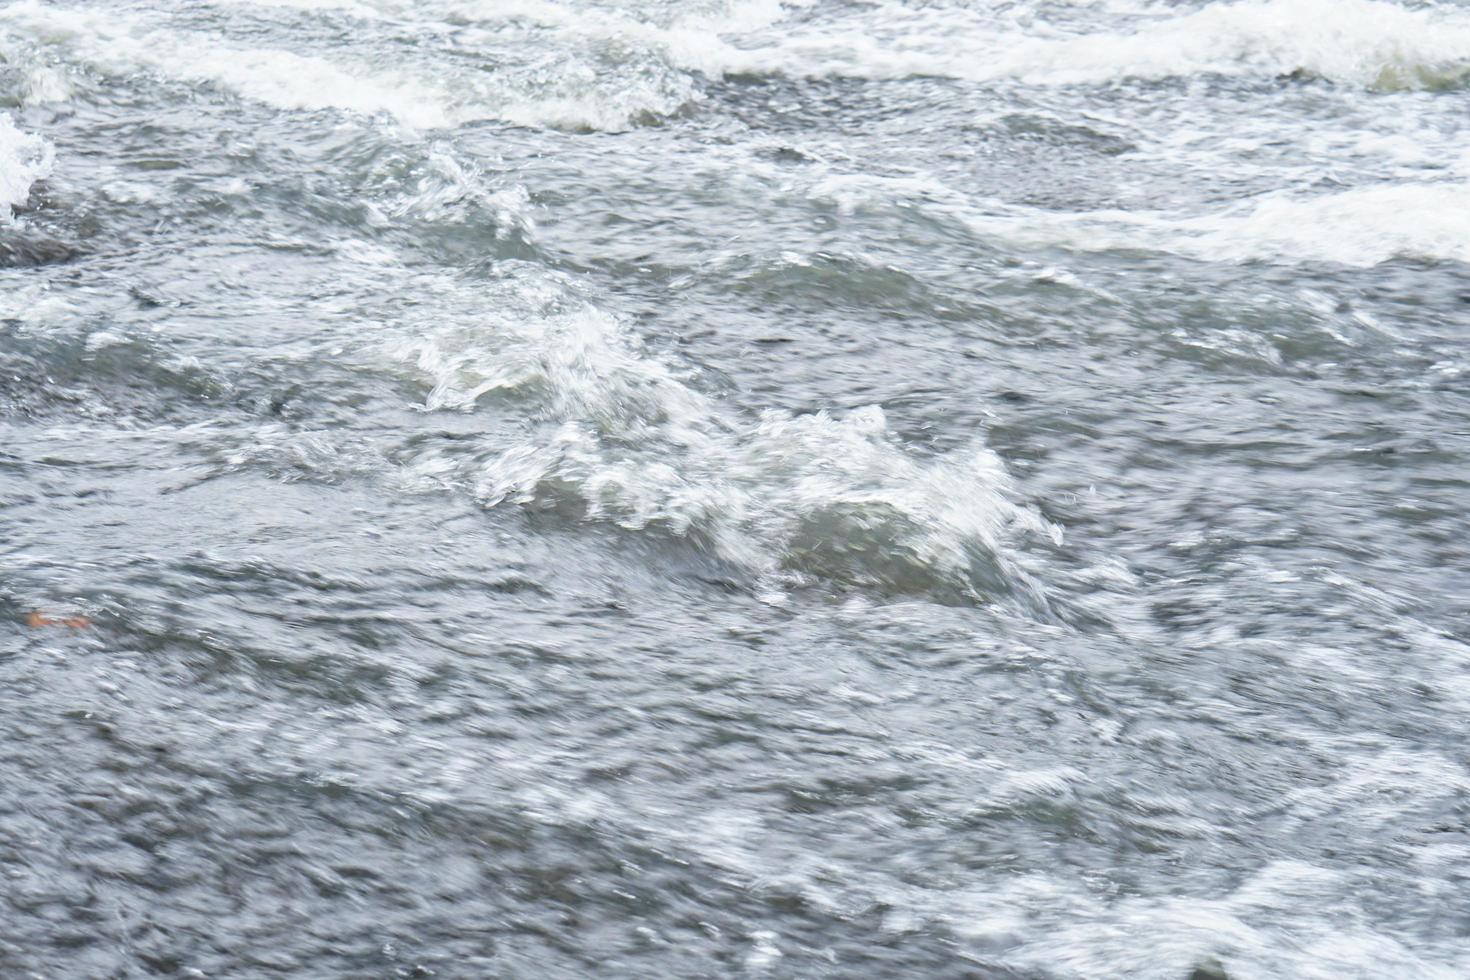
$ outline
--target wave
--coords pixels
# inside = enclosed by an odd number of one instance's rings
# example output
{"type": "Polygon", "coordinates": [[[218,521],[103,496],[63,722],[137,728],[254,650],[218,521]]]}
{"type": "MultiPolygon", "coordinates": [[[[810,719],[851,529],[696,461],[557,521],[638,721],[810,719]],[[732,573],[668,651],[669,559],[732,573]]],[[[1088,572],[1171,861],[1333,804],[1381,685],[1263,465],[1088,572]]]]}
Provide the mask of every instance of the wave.
{"type": "Polygon", "coordinates": [[[1470,184],[1445,182],[1363,187],[1306,199],[1272,196],[1253,203],[1247,212],[1179,222],[1182,247],[1203,258],[1240,260],[1310,260],[1365,267],[1396,259],[1470,262],[1470,184]]]}
{"type": "Polygon", "coordinates": [[[1205,261],[1298,263],[1320,262],[1367,268],[1393,259],[1470,262],[1470,182],[1455,180],[1370,185],[1307,197],[1284,193],[1263,195],[1210,214],[1193,216],[1116,210],[1063,212],[1011,205],[1000,201],[976,202],[931,178],[836,174],[815,182],[804,191],[809,199],[828,204],[844,214],[895,209],[911,210],[964,227],[977,238],[1031,248],[1060,248],[1080,252],[1129,251],[1167,252],[1205,261]]]}
{"type": "Polygon", "coordinates": [[[1062,215],[1034,213],[1008,216],[971,216],[966,223],[984,235],[996,234],[1012,242],[1084,251],[1131,250],[1165,251],[1207,261],[1325,262],[1365,268],[1396,259],[1470,262],[1470,185],[1456,182],[1368,186],[1307,198],[1278,194],[1256,199],[1215,215],[1187,218],[1124,212],[1098,212],[1062,215]]]}
{"type": "Polygon", "coordinates": [[[447,63],[382,65],[375,56],[356,63],[354,45],[335,42],[332,57],[237,45],[214,35],[165,28],[137,16],[62,8],[27,0],[0,9],[0,21],[46,43],[63,45],[96,68],[120,74],[141,70],[166,78],[213,85],[280,108],[384,114],[414,129],[441,129],[488,118],[531,127],[620,131],[674,115],[704,98],[698,78],[747,74],[884,79],[931,76],[983,82],[1011,79],[1039,85],[1091,84],[1211,74],[1278,76],[1300,73],[1377,89],[1439,88],[1470,77],[1470,13],[1405,8],[1380,0],[1243,0],[1182,13],[1146,6],[1113,32],[1076,33],[1039,21],[1024,29],[963,8],[881,4],[802,18],[808,5],[761,0],[667,16],[532,0],[490,4],[458,0],[430,3],[276,0],[258,9],[340,14],[421,34],[425,25],[454,26],[464,50],[479,50],[482,70],[444,69],[447,63]],[[559,54],[553,68],[528,56],[549,44],[559,54]]]}
{"type": "Polygon", "coordinates": [[[455,121],[438,91],[400,73],[356,73],[327,60],[274,49],[245,48],[222,45],[207,36],[149,28],[142,20],[127,16],[52,7],[26,1],[0,10],[0,22],[22,30],[33,40],[64,47],[90,65],[105,72],[121,74],[144,70],[164,77],[221,86],[243,96],[288,110],[344,109],[368,114],[385,113],[410,126],[427,129],[450,125],[455,121]]]}
{"type": "MultiPolygon", "coordinates": [[[[1160,979],[1187,976],[1203,962],[1216,959],[1220,974],[1236,977],[1335,977],[1362,973],[1365,962],[1380,976],[1447,978],[1465,976],[1470,953],[1462,942],[1407,942],[1402,932],[1369,913],[1365,896],[1384,884],[1381,869],[1324,856],[1320,864],[1285,858],[1270,860],[1237,879],[1230,890],[1102,897],[1046,877],[1018,878],[949,915],[958,927],[983,934],[992,920],[1028,936],[1003,961],[1022,970],[1054,971],[1064,976],[1122,976],[1160,979]]],[[[1405,750],[1371,738],[1337,740],[1342,765],[1329,781],[1290,791],[1269,805],[1270,813],[1284,812],[1286,829],[1309,824],[1318,838],[1392,839],[1405,857],[1401,874],[1411,883],[1429,868],[1448,874],[1463,871],[1464,849],[1444,847],[1433,816],[1465,792],[1470,781],[1462,764],[1433,751],[1405,750]]],[[[1151,817],[1173,833],[1210,839],[1230,830],[1207,822],[1173,800],[1162,800],[1151,817]]],[[[1309,743],[1326,741],[1308,734],[1309,743]]]]}
{"type": "Polygon", "coordinates": [[[162,78],[215,86],[242,97],[287,110],[338,110],[371,116],[384,115],[409,128],[436,131],[479,120],[498,120],[524,126],[609,131],[623,131],[651,118],[673,114],[696,97],[691,80],[677,73],[629,70],[605,79],[595,64],[572,63],[550,80],[529,72],[530,82],[491,71],[445,73],[442,66],[379,65],[374,58],[358,64],[351,60],[351,46],[341,60],[273,48],[243,47],[204,33],[160,27],[141,17],[52,7],[29,0],[0,9],[0,25],[22,32],[29,41],[64,47],[73,56],[101,71],[122,75],[142,70],[162,78]]]}
{"type": "Polygon", "coordinates": [[[1122,30],[1074,34],[1040,21],[1024,32],[966,9],[880,5],[846,20],[792,26],[778,35],[735,46],[718,38],[671,34],[664,43],[677,65],[718,74],[773,73],[804,77],[851,77],[881,79],[934,76],[982,82],[1012,79],[1043,85],[1089,84],[1216,74],[1262,76],[1305,74],[1341,83],[1388,90],[1444,87],[1462,82],[1470,72],[1470,13],[1411,9],[1381,0],[1244,0],[1179,14],[1176,7],[1143,7],[1122,30]]]}
{"type": "Polygon", "coordinates": [[[0,221],[9,222],[13,216],[13,209],[27,204],[32,184],[50,175],[54,160],[54,148],[41,137],[18,130],[8,113],[0,112],[0,221]]]}
{"type": "Polygon", "coordinates": [[[486,506],[519,505],[627,528],[657,530],[687,540],[720,560],[753,574],[761,587],[776,591],[817,581],[973,602],[1011,595],[1044,607],[1039,581],[1028,570],[1019,543],[1032,536],[1059,543],[1061,531],[1019,501],[1000,458],[981,444],[926,460],[913,457],[893,437],[880,407],[797,415],[770,410],[751,417],[730,411],[661,358],[649,353],[619,320],[575,296],[566,283],[509,263],[482,295],[466,283],[438,278],[417,284],[435,296],[432,320],[419,313],[375,349],[391,362],[407,366],[426,385],[425,410],[508,411],[521,434],[509,439],[502,425],[469,450],[461,443],[414,454],[408,466],[416,479],[469,492],[486,506]]]}

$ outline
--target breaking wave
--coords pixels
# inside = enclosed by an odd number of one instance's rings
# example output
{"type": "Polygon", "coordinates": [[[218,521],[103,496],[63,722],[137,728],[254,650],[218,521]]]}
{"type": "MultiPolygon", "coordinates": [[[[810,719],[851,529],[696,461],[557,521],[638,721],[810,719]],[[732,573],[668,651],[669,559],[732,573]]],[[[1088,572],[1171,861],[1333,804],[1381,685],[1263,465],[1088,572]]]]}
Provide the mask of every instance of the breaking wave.
{"type": "MultiPolygon", "coordinates": [[[[642,64],[611,72],[594,59],[569,64],[550,77],[528,73],[530,81],[496,70],[445,72],[442,65],[380,64],[376,58],[354,59],[352,47],[330,57],[281,49],[248,47],[207,34],[167,27],[141,17],[52,7],[25,1],[0,10],[0,26],[18,30],[28,41],[65,47],[71,55],[104,72],[119,74],[144,71],[161,78],[215,86],[244,98],[289,110],[338,110],[370,116],[384,115],[411,129],[438,130],[480,120],[498,120],[524,126],[615,131],[628,129],[649,118],[672,114],[695,97],[692,81],[681,73],[642,64]]],[[[486,58],[486,69],[494,69],[497,59],[486,58]]]]}
{"type": "Polygon", "coordinates": [[[1007,594],[1044,601],[1017,545],[1030,535],[1059,544],[1061,531],[1019,501],[999,457],[982,445],[924,460],[902,449],[877,405],[842,413],[738,415],[696,388],[674,367],[644,349],[617,319],[573,295],[567,285],[515,271],[480,295],[463,284],[439,279],[423,284],[437,293],[438,324],[403,324],[379,350],[426,382],[426,410],[492,410],[507,403],[522,422],[528,410],[534,421],[513,438],[492,431],[468,453],[459,445],[420,452],[408,463],[411,473],[430,484],[467,490],[487,506],[516,504],[634,529],[661,529],[757,576],[763,587],[778,590],[817,580],[974,602],[1007,594]],[[446,323],[446,298],[463,314],[446,323]]]}
{"type": "Polygon", "coordinates": [[[1395,259],[1470,262],[1470,185],[1461,180],[1371,185],[1308,197],[1285,193],[1263,195],[1203,216],[1116,210],[1070,212],[1044,210],[995,202],[982,206],[935,180],[917,177],[833,176],[817,182],[807,189],[808,196],[847,214],[895,208],[914,209],[964,227],[977,237],[1028,247],[1093,252],[1120,250],[1169,252],[1205,261],[1325,262],[1364,268],[1395,259]]]}
{"type": "Polygon", "coordinates": [[[1166,251],[1208,261],[1324,262],[1365,268],[1395,259],[1470,262],[1470,186],[1456,182],[1368,186],[1309,198],[1272,194],[1210,216],[1179,218],[1122,212],[970,217],[969,224],[983,234],[995,233],[1013,242],[1090,251],[1118,249],[1166,251]]]}
{"type": "Polygon", "coordinates": [[[789,31],[769,43],[741,46],[712,42],[691,50],[686,37],[668,47],[684,65],[708,71],[875,78],[934,76],[985,82],[1010,78],[1036,84],[1106,83],[1130,78],[1155,79],[1213,74],[1278,76],[1302,73],[1342,83],[1384,89],[1436,88],[1456,84],[1470,74],[1470,14],[1408,9],[1382,0],[1244,0],[1179,14],[1174,6],[1143,7],[1129,23],[1112,32],[1074,33],[1040,21],[1024,31],[967,10],[886,5],[873,9],[858,20],[789,31]]]}
{"type": "Polygon", "coordinates": [[[62,44],[103,72],[147,71],[166,78],[209,84],[280,108],[384,114],[413,129],[440,129],[487,118],[533,127],[620,131],[676,113],[704,98],[698,78],[745,74],[882,79],[933,76],[983,82],[1011,79],[1039,85],[1091,84],[1212,74],[1271,76],[1300,74],[1381,90],[1439,88],[1460,84],[1470,73],[1470,13],[1410,9],[1380,0],[1244,0],[1179,13],[1175,6],[1132,9],[1113,31],[1078,33],[1040,20],[1023,24],[961,8],[882,4],[816,20],[803,18],[807,4],[761,0],[669,16],[531,0],[502,4],[272,0],[264,8],[349,16],[366,22],[469,33],[456,44],[478,53],[473,70],[410,62],[385,64],[360,57],[356,45],[333,45],[328,55],[244,46],[217,36],[176,29],[141,17],[53,7],[28,0],[0,9],[0,21],[43,43],[62,44]],[[552,36],[569,55],[554,67],[517,64],[524,51],[552,36]]]}
{"type": "Polygon", "coordinates": [[[0,113],[0,221],[9,221],[12,217],[12,209],[26,205],[32,185],[50,174],[54,158],[53,147],[42,138],[19,130],[7,113],[0,113]]]}

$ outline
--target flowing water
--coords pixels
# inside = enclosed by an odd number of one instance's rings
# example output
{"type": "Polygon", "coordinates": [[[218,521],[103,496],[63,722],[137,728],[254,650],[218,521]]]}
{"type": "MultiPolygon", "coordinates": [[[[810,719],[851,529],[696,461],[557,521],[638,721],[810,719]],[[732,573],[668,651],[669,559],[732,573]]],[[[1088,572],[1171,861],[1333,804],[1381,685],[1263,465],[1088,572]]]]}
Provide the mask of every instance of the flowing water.
{"type": "Polygon", "coordinates": [[[1470,977],[1470,349],[1470,8],[1457,0],[64,0],[0,5],[0,620],[0,977],[694,977],[1470,977]]]}

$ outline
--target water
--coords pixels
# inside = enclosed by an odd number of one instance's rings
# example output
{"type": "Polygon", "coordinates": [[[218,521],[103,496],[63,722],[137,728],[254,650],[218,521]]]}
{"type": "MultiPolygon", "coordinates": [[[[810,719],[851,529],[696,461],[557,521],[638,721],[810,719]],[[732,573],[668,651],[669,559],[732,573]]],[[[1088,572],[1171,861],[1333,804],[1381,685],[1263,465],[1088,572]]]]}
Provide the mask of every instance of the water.
{"type": "Polygon", "coordinates": [[[0,737],[0,977],[137,977],[1446,977],[1470,976],[1470,764],[1463,733],[1470,702],[1470,355],[1470,9],[1452,0],[583,1],[289,0],[155,4],[21,1],[0,7],[0,737]]]}

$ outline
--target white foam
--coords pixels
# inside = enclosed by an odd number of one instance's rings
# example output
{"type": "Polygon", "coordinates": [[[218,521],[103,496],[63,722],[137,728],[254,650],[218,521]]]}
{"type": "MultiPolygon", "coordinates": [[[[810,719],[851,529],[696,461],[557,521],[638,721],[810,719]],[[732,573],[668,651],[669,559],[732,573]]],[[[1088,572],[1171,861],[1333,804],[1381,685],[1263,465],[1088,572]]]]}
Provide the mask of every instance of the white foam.
{"type": "MultiPolygon", "coordinates": [[[[1272,859],[1269,848],[1236,879],[1186,873],[1161,881],[1162,888],[1119,889],[1110,876],[1041,869],[1019,874],[999,869],[967,890],[886,882],[875,900],[907,909],[920,920],[933,919],[996,950],[996,962],[1024,973],[1082,977],[1121,976],[1166,980],[1188,976],[1204,959],[1217,959],[1230,977],[1337,977],[1363,974],[1367,963],[1373,975],[1434,978],[1463,977],[1470,966],[1470,946],[1458,937],[1438,939],[1404,933],[1408,911],[1385,919],[1382,889],[1409,889],[1429,898],[1425,885],[1463,878],[1469,852],[1454,835],[1435,832],[1470,787],[1470,772],[1456,759],[1372,733],[1331,734],[1304,728],[1278,734],[1303,740],[1341,765],[1279,798],[1257,800],[1268,817],[1272,839],[1295,840],[1299,833],[1321,843],[1322,858],[1272,859]],[[1392,840],[1397,855],[1391,870],[1348,854],[1332,855],[1337,834],[1355,842],[1392,840]]],[[[1250,812],[1213,813],[1187,793],[1149,802],[1185,819],[1205,850],[1253,825],[1250,812]]],[[[974,759],[926,746],[905,746],[928,765],[965,767],[1001,786],[1016,779],[988,759],[974,759]]],[[[1039,783],[1050,798],[1061,798],[1044,772],[1026,782],[1039,783]]],[[[1086,785],[1060,770],[1058,785],[1086,785]]]]}
{"type": "Polygon", "coordinates": [[[18,27],[39,41],[63,45],[90,64],[105,71],[123,74],[141,69],[167,77],[221,86],[246,97],[286,109],[341,109],[368,114],[387,113],[410,127],[432,128],[450,125],[456,120],[443,94],[434,86],[399,73],[354,71],[328,60],[276,49],[246,48],[223,44],[207,36],[152,28],[142,19],[98,12],[58,8],[25,1],[0,10],[0,21],[18,27]]]}
{"type": "Polygon", "coordinates": [[[9,114],[0,112],[0,221],[9,221],[12,217],[12,209],[27,204],[33,183],[51,174],[54,158],[54,151],[51,145],[41,137],[21,131],[15,125],[9,114]]]}
{"type": "Polygon", "coordinates": [[[106,72],[125,74],[142,70],[161,77],[217,86],[246,98],[289,110],[338,110],[369,115],[386,115],[408,127],[425,130],[448,128],[474,120],[497,119],[522,125],[619,131],[635,126],[644,116],[669,114],[695,97],[690,79],[677,73],[625,72],[614,78],[604,78],[595,64],[572,61],[548,82],[529,88],[516,79],[486,72],[448,74],[425,67],[377,65],[371,54],[356,63],[352,46],[330,58],[273,48],[244,47],[208,34],[170,28],[144,17],[54,7],[27,0],[0,9],[0,24],[20,31],[31,40],[65,47],[71,55],[106,72]]]}
{"type": "Polygon", "coordinates": [[[22,96],[25,105],[42,105],[63,103],[69,100],[73,93],[73,87],[70,79],[63,71],[53,66],[40,65],[32,68],[26,72],[22,96]]]}
{"type": "Polygon", "coordinates": [[[290,9],[313,12],[331,11],[344,13],[360,19],[381,19],[382,13],[373,6],[351,0],[214,0],[214,2],[242,6],[290,9]]]}
{"type": "Polygon", "coordinates": [[[1366,268],[1395,258],[1470,262],[1470,185],[1456,181],[1369,186],[1308,197],[1280,193],[1257,198],[1214,214],[1192,217],[1121,211],[1062,213],[1036,211],[964,215],[964,220],[977,232],[1023,244],[1063,247],[1079,251],[1134,250],[1166,251],[1208,261],[1326,262],[1366,268]]]}
{"type": "Polygon", "coordinates": [[[1470,185],[1456,182],[1370,186],[1307,198],[1276,195],[1254,202],[1248,211],[1179,223],[1184,233],[1199,232],[1198,238],[1184,246],[1202,258],[1229,259],[1315,260],[1364,267],[1397,258],[1470,262],[1470,185]]]}
{"type": "Polygon", "coordinates": [[[465,410],[500,405],[535,420],[524,437],[506,440],[502,426],[471,456],[424,452],[412,464],[422,478],[471,492],[488,506],[508,504],[571,506],[583,517],[631,528],[660,527],[754,573],[768,585],[827,579],[884,589],[981,598],[1015,590],[1035,599],[1037,589],[1020,567],[1013,549],[1018,537],[1033,533],[1059,540],[1060,532],[1019,503],[999,457],[980,445],[928,460],[915,459],[895,442],[880,408],[797,416],[771,411],[753,418],[737,415],[691,385],[674,366],[648,353],[618,320],[577,298],[560,282],[524,273],[476,295],[455,280],[420,278],[416,285],[435,293],[433,322],[402,324],[380,350],[394,361],[408,364],[428,383],[427,410],[465,410]]]}
{"type": "Polygon", "coordinates": [[[1170,252],[1207,261],[1327,262],[1366,268],[1393,259],[1470,262],[1470,183],[1462,180],[1418,181],[1371,185],[1320,194],[1280,193],[1258,196],[1204,215],[1116,210],[1065,212],[1015,206],[999,201],[974,201],[934,179],[921,176],[893,177],[858,174],[821,177],[805,189],[808,199],[830,202],[843,214],[908,208],[965,226],[977,236],[1014,245],[1092,252],[1127,250],[1170,252]]]}
{"type": "Polygon", "coordinates": [[[1052,85],[1220,73],[1269,76],[1301,71],[1349,84],[1391,89],[1446,86],[1470,72],[1470,15],[1462,11],[1408,9],[1380,0],[1244,0],[1179,14],[1171,7],[1130,12],[1116,29],[1079,34],[1038,19],[1021,22],[958,7],[878,4],[802,22],[790,17],[804,5],[761,0],[671,15],[531,0],[446,0],[436,3],[268,0],[264,8],[332,9],[362,18],[390,17],[410,23],[454,23],[463,43],[527,50],[551,40],[566,56],[532,88],[490,71],[445,75],[437,69],[354,62],[352,44],[330,58],[274,49],[243,47],[214,36],[171,30],[137,17],[52,7],[27,0],[0,10],[0,19],[41,38],[68,45],[89,62],[111,71],[148,70],[164,76],[214,84],[282,108],[387,113],[408,126],[431,129],[489,117],[523,125],[619,131],[650,115],[667,115],[700,98],[691,71],[713,76],[754,72],[806,77],[897,78],[928,75],[982,81],[1005,79],[1052,85]]]}
{"type": "Polygon", "coordinates": [[[1146,7],[1115,30],[1075,33],[1038,19],[1015,25],[971,9],[884,4],[862,7],[846,19],[795,28],[739,46],[706,38],[699,44],[668,44],[679,63],[708,72],[774,72],[797,76],[887,78],[934,76],[980,81],[1011,78],[1037,84],[1103,83],[1128,78],[1161,78],[1207,74],[1278,76],[1300,71],[1348,84],[1394,89],[1442,86],[1470,73],[1470,15],[1462,10],[1415,10],[1380,0],[1243,0],[1237,3],[1216,3],[1183,14],[1168,6],[1146,7]]]}
{"type": "Polygon", "coordinates": [[[7,288],[0,290],[0,318],[18,321],[23,324],[45,324],[49,327],[68,321],[76,321],[78,308],[65,296],[58,291],[53,291],[49,282],[41,280],[31,280],[7,284],[7,288]]]}
{"type": "Polygon", "coordinates": [[[483,175],[475,164],[466,164],[449,149],[441,145],[430,146],[418,178],[393,197],[381,202],[388,209],[382,220],[409,216],[427,221],[458,223],[475,220],[482,227],[485,219],[490,218],[496,237],[503,240],[515,236],[527,240],[534,238],[535,224],[529,192],[521,185],[504,185],[483,175]]]}
{"type": "Polygon", "coordinates": [[[1362,912],[1360,883],[1345,874],[1301,862],[1285,860],[1265,864],[1235,891],[1221,897],[1133,897],[1111,902],[1036,879],[1020,881],[996,895],[983,896],[977,903],[987,914],[1006,915],[1023,910],[1027,940],[1003,960],[1007,965],[1069,976],[1125,976],[1151,980],[1166,980],[1186,976],[1207,957],[1221,961],[1228,976],[1330,978],[1361,974],[1365,963],[1371,963],[1379,975],[1447,979],[1465,975],[1466,950],[1420,943],[1410,944],[1374,927],[1374,919],[1362,912]]]}

